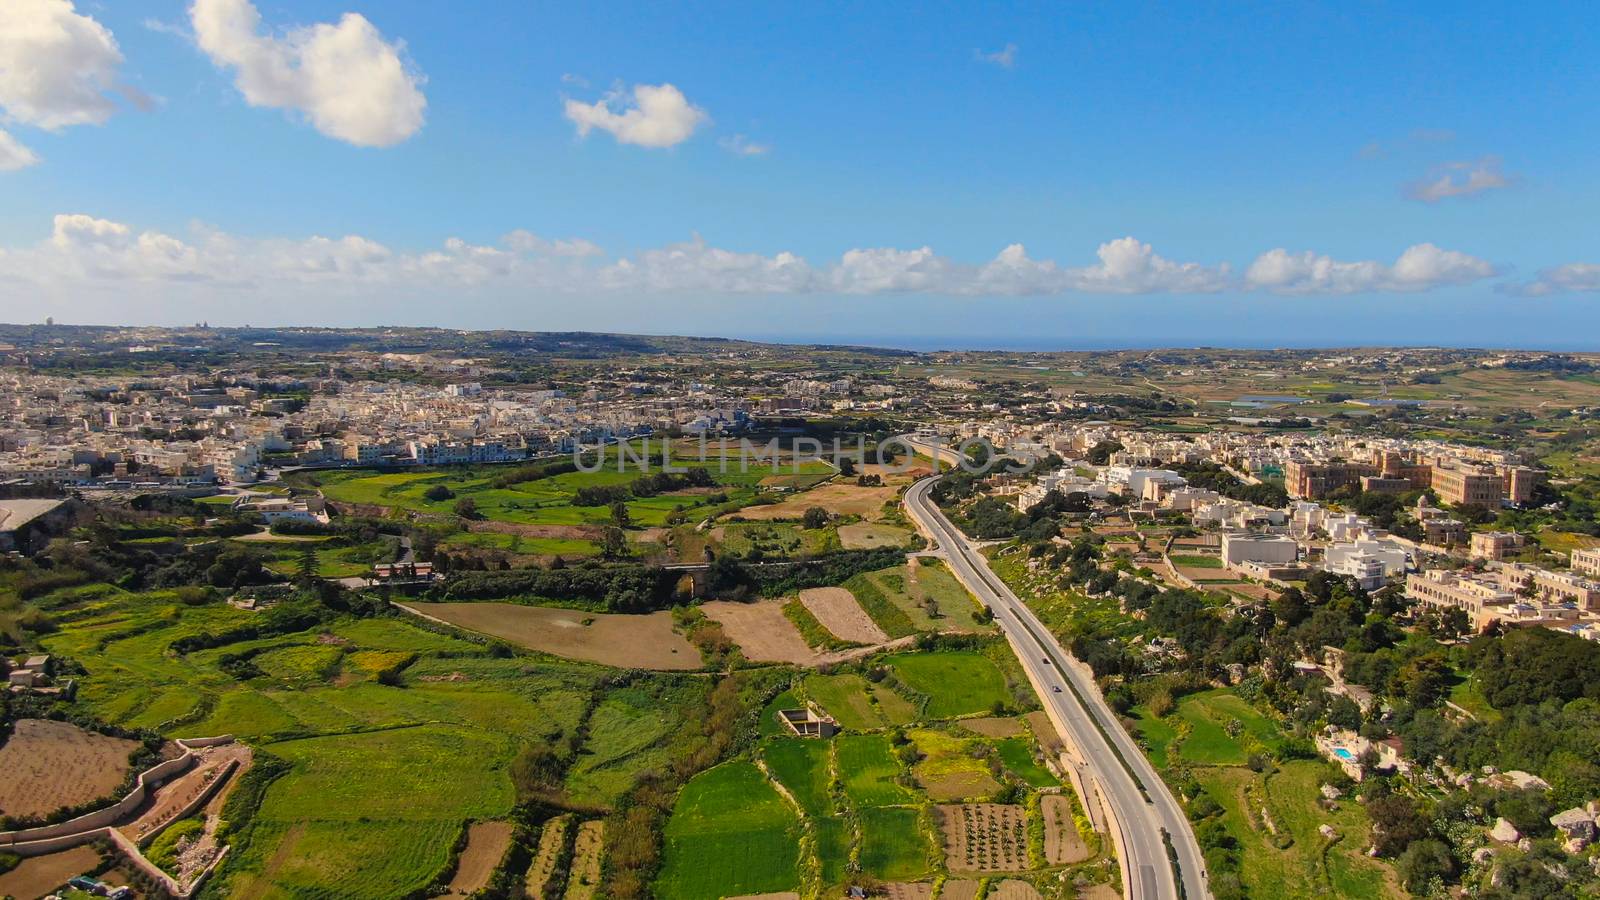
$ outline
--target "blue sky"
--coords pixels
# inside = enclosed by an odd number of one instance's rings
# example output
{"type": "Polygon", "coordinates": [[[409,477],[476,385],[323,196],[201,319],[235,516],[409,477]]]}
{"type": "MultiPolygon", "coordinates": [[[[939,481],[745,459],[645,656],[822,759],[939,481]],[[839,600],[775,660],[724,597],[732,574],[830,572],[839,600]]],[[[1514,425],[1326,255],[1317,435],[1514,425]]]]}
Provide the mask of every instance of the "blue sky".
{"type": "Polygon", "coordinates": [[[694,333],[917,345],[1068,346],[1387,343],[1600,347],[1600,169],[1595,152],[1600,36],[1590,4],[1121,4],[858,6],[490,3],[8,0],[0,17],[0,237],[0,319],[215,324],[397,324],[694,333]]]}

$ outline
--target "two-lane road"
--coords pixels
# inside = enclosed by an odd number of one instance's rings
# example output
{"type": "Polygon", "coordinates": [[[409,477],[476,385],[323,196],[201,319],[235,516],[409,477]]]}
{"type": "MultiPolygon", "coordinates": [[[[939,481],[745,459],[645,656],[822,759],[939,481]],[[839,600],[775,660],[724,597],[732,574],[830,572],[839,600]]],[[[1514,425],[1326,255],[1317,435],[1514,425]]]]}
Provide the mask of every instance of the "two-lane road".
{"type": "Polygon", "coordinates": [[[937,477],[916,482],[905,495],[905,504],[912,517],[936,543],[957,577],[993,612],[1055,724],[1070,739],[1087,765],[1087,773],[1111,807],[1112,826],[1123,872],[1125,896],[1139,900],[1162,900],[1181,897],[1198,900],[1208,897],[1203,858],[1181,807],[1104,701],[1092,681],[1037,618],[989,568],[987,560],[966,541],[928,496],[937,477]]]}

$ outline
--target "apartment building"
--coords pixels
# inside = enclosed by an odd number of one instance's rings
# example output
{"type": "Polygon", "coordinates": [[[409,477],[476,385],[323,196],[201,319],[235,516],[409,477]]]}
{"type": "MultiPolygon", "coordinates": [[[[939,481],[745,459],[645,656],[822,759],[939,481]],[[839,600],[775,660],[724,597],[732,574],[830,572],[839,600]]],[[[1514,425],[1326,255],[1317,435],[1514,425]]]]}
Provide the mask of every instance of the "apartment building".
{"type": "Polygon", "coordinates": [[[1498,561],[1519,553],[1524,544],[1523,536],[1514,532],[1491,531],[1470,534],[1469,551],[1473,557],[1489,560],[1498,561]]]}
{"type": "Polygon", "coordinates": [[[1565,572],[1556,572],[1525,564],[1509,563],[1499,569],[1500,582],[1507,588],[1546,602],[1572,603],[1582,610],[1600,611],[1600,584],[1588,580],[1577,574],[1565,572]]]}
{"type": "Polygon", "coordinates": [[[1504,588],[1498,579],[1492,576],[1474,576],[1443,570],[1431,570],[1424,573],[1408,575],[1406,579],[1406,597],[1424,606],[1439,609],[1458,608],[1466,611],[1475,631],[1481,631],[1493,621],[1505,618],[1510,607],[1518,602],[1516,595],[1504,588]]]}
{"type": "Polygon", "coordinates": [[[1592,576],[1600,576],[1600,547],[1574,550],[1569,558],[1572,569],[1582,574],[1592,576]]]}
{"type": "Polygon", "coordinates": [[[1505,488],[1505,479],[1492,470],[1436,466],[1433,470],[1431,486],[1443,501],[1454,506],[1475,506],[1493,508],[1501,506],[1505,488]]]}
{"type": "Polygon", "coordinates": [[[1362,478],[1381,475],[1380,467],[1369,463],[1353,462],[1316,462],[1304,460],[1290,460],[1285,466],[1285,486],[1290,496],[1297,499],[1316,500],[1326,498],[1339,489],[1348,486],[1359,486],[1362,478]]]}

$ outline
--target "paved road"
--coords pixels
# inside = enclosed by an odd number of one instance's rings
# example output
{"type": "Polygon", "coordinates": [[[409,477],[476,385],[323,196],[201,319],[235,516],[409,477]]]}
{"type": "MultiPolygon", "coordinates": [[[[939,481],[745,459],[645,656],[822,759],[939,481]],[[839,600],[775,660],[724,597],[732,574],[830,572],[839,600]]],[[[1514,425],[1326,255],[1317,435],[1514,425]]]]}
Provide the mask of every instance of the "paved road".
{"type": "Polygon", "coordinates": [[[1209,896],[1201,853],[1181,807],[1101,697],[1089,674],[1081,669],[1031,611],[989,568],[986,559],[974,550],[928,496],[937,478],[927,478],[912,485],[904,499],[911,516],[933,537],[959,579],[993,611],[1053,719],[1073,743],[1086,763],[1086,776],[1094,782],[1111,807],[1126,897],[1147,900],[1183,897],[1198,900],[1209,896]],[[1175,865],[1181,873],[1181,887],[1174,873],[1175,865]]]}

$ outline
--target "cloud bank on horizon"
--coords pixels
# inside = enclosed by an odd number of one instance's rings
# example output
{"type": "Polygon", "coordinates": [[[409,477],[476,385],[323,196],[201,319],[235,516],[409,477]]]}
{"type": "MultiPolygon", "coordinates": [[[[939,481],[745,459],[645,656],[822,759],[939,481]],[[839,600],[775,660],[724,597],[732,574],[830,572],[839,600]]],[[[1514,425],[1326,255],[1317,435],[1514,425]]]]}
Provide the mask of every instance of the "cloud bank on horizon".
{"type": "MultiPolygon", "coordinates": [[[[1229,263],[1178,262],[1159,255],[1151,245],[1129,236],[1100,243],[1093,263],[1075,266],[1030,257],[1022,244],[1010,244],[988,261],[971,265],[939,254],[931,248],[849,248],[836,260],[819,266],[789,251],[768,255],[714,247],[699,237],[618,257],[585,239],[548,239],[524,230],[512,231],[490,246],[450,237],[435,249],[398,252],[369,237],[246,238],[198,225],[187,239],[85,214],[55,215],[49,238],[31,246],[0,248],[0,280],[54,289],[113,284],[177,284],[269,292],[321,285],[336,293],[356,294],[408,282],[461,292],[497,286],[560,294],[932,294],[958,297],[1088,295],[1208,295],[1231,290],[1290,295],[1421,292],[1496,278],[1501,270],[1486,260],[1424,242],[1404,249],[1392,263],[1373,260],[1343,261],[1310,251],[1266,250],[1237,275],[1229,263]]],[[[1535,295],[1600,288],[1600,266],[1577,265],[1542,273],[1537,280],[1507,288],[1535,295]]]]}

